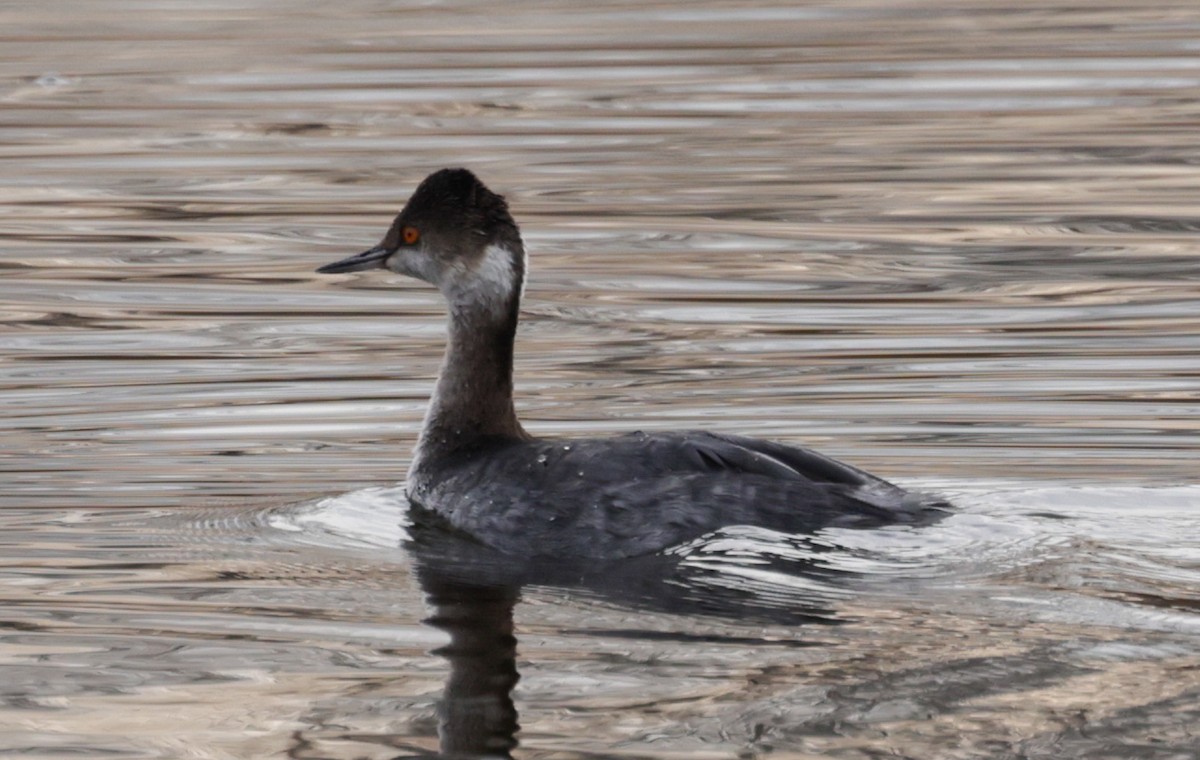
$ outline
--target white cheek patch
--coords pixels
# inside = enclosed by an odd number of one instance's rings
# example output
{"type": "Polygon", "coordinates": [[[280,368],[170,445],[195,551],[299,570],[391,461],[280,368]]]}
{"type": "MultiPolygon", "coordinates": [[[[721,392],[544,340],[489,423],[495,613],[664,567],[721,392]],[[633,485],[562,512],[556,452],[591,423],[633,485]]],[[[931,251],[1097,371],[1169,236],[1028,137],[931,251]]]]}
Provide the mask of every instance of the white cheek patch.
{"type": "MultiPolygon", "coordinates": [[[[513,253],[506,248],[493,245],[486,248],[484,254],[473,271],[456,271],[445,294],[453,307],[483,308],[492,311],[500,311],[507,308],[517,287],[516,276],[512,263],[513,253]]],[[[520,287],[523,291],[523,280],[520,287]]]]}
{"type": "Polygon", "coordinates": [[[433,284],[437,284],[438,276],[435,263],[432,257],[420,251],[412,249],[400,249],[387,259],[387,268],[392,271],[433,284]]]}
{"type": "Polygon", "coordinates": [[[519,297],[523,300],[525,292],[525,287],[529,277],[529,264],[528,253],[522,246],[521,257],[521,267],[522,277],[520,285],[520,290],[519,297]]]}
{"type": "Polygon", "coordinates": [[[512,264],[512,252],[507,249],[494,245],[488,246],[476,273],[484,289],[504,300],[511,294],[514,288],[515,273],[512,264]]]}

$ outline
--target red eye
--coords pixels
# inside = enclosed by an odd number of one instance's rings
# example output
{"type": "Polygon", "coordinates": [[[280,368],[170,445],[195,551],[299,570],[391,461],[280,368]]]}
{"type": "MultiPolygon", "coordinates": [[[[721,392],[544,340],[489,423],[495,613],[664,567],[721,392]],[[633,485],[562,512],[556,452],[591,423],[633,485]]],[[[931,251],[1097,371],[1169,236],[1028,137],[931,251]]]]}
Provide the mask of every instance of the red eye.
{"type": "Polygon", "coordinates": [[[420,233],[416,228],[411,226],[405,226],[402,230],[401,235],[403,242],[408,245],[413,245],[420,239],[420,233]]]}

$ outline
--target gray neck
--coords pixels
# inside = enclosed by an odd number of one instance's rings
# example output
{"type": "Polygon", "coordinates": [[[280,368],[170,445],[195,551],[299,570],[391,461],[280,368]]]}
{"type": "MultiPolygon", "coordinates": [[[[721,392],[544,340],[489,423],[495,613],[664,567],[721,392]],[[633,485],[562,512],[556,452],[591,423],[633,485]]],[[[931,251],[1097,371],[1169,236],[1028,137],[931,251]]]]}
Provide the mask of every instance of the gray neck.
{"type": "Polygon", "coordinates": [[[511,293],[507,304],[451,303],[448,344],[418,446],[414,465],[468,448],[482,439],[528,439],[517,419],[513,403],[513,348],[519,309],[519,293],[511,293]]]}

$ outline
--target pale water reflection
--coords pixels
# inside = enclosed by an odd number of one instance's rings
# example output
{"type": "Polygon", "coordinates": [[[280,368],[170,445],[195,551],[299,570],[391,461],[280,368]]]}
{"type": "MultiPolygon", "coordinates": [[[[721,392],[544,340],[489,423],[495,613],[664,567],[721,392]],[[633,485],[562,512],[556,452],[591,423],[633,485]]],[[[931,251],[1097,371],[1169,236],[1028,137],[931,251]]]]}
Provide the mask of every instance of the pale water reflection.
{"type": "Polygon", "coordinates": [[[1199,12],[1192,2],[755,4],[387,3],[55,2],[2,8],[0,191],[0,478],[0,755],[26,757],[382,758],[511,746],[516,757],[901,757],[1190,758],[1200,751],[1200,490],[1194,473],[1200,426],[1195,124],[1200,120],[1199,12]],[[537,433],[574,434],[700,426],[806,443],[907,485],[945,492],[962,511],[928,530],[828,531],[805,538],[734,529],[641,565],[570,574],[463,553],[417,530],[398,490],[441,352],[442,307],[432,290],[385,276],[326,280],[312,268],[371,244],[417,181],[434,168],[462,164],[509,197],[533,255],[516,367],[522,414],[537,433]]]}

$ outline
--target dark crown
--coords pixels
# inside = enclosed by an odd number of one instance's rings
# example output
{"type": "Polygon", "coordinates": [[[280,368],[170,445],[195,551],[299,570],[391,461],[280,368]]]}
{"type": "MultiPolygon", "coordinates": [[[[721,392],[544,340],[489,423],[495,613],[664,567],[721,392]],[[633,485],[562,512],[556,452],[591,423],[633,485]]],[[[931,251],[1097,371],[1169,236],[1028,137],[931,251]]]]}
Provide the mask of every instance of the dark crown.
{"type": "Polygon", "coordinates": [[[503,197],[491,191],[469,170],[460,168],[440,170],[428,176],[418,187],[409,200],[404,213],[405,217],[446,228],[467,229],[490,237],[507,238],[510,230],[514,236],[517,229],[503,197]]]}

